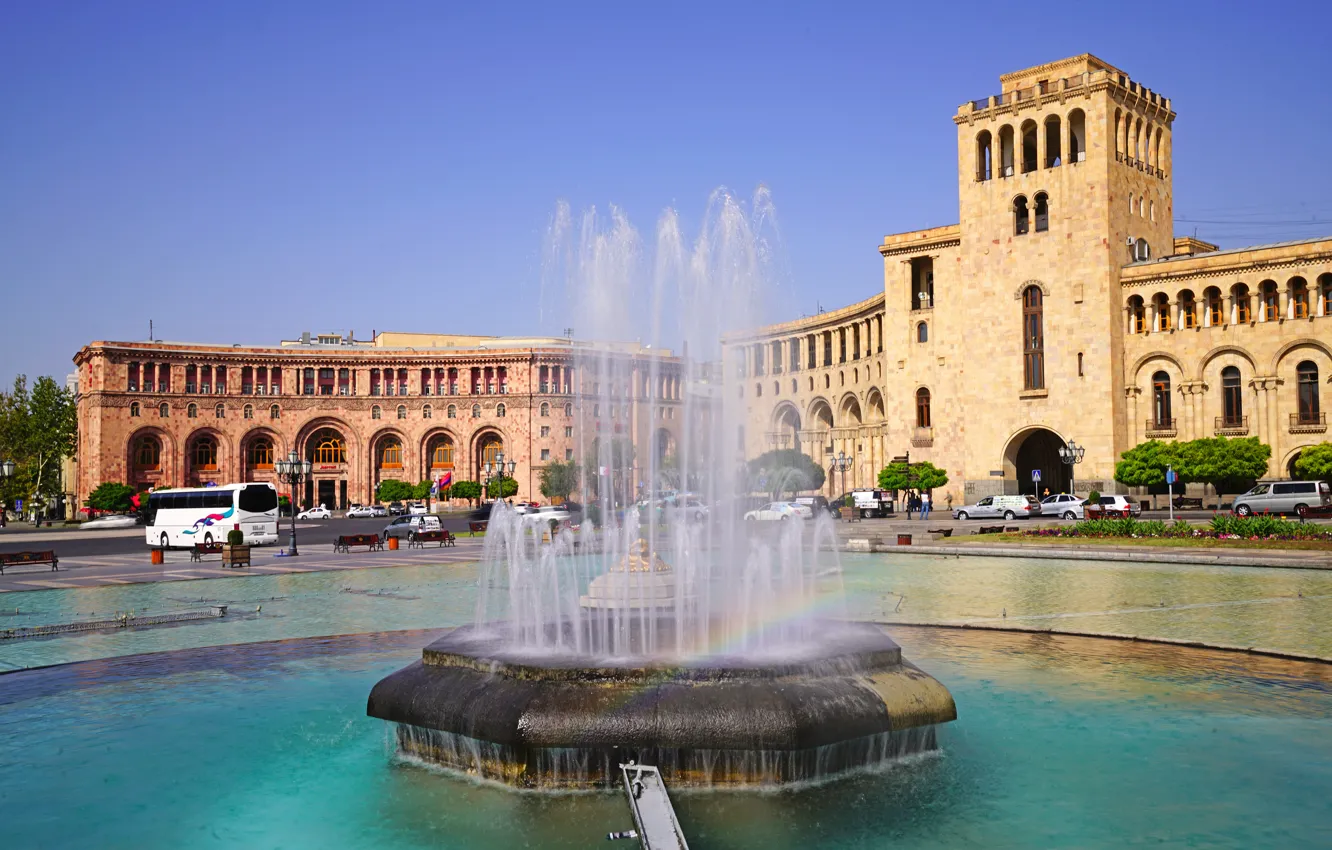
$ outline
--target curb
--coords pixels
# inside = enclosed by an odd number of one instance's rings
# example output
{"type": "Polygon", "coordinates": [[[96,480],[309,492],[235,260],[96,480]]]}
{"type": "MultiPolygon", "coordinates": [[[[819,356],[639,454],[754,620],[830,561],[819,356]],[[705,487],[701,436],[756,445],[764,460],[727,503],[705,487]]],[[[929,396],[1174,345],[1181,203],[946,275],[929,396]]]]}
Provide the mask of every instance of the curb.
{"type": "Polygon", "coordinates": [[[939,545],[929,544],[902,546],[887,544],[877,538],[850,538],[841,541],[841,551],[865,553],[886,553],[927,555],[1009,557],[1040,559],[1068,559],[1093,561],[1182,564],[1192,565],[1332,570],[1332,560],[1322,553],[1305,557],[1275,557],[1245,552],[1215,554],[1163,552],[1146,548],[1141,550],[1115,551],[994,544],[959,544],[939,545]]]}

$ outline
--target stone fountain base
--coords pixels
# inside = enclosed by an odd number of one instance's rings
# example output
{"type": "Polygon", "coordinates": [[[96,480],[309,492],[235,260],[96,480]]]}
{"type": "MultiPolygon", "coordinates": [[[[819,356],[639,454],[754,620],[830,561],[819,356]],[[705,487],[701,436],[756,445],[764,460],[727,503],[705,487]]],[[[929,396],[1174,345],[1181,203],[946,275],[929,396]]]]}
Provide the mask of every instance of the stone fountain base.
{"type": "Polygon", "coordinates": [[[600,659],[568,653],[513,650],[503,634],[461,627],[426,647],[422,659],[377,682],[368,699],[368,715],[396,723],[397,744],[403,753],[473,775],[523,788],[606,787],[618,781],[617,765],[630,759],[659,767],[668,784],[694,786],[769,785],[818,779],[936,747],[935,726],[956,719],[954,700],[942,684],[901,657],[900,647],[872,623],[817,623],[814,639],[754,656],[713,656],[704,661],[672,663],[639,658],[600,659]]]}

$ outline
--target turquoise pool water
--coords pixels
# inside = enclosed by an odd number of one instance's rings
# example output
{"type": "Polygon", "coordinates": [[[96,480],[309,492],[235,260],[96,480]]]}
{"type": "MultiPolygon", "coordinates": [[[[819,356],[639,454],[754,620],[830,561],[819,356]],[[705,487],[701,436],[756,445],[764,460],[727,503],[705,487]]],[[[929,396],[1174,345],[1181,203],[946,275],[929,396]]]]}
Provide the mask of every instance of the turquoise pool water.
{"type": "MultiPolygon", "coordinates": [[[[1332,656],[1332,571],[1035,560],[884,555],[843,555],[843,574],[825,579],[830,590],[843,585],[850,615],[907,622],[985,622],[1196,640],[1332,656]]],[[[153,613],[187,610],[211,601],[231,604],[227,618],[172,627],[76,634],[52,639],[0,640],[0,670],[182,648],[334,634],[451,626],[471,621],[475,607],[477,571],[471,564],[298,574],[8,593],[0,595],[0,629],[70,621],[130,610],[153,613]]]]}
{"type": "MultiPolygon", "coordinates": [[[[694,848],[1217,847],[1311,847],[1332,845],[1332,679],[1325,667],[1196,650],[1097,640],[901,628],[896,634],[909,656],[943,680],[956,695],[961,717],[943,731],[943,753],[820,786],[776,792],[684,793],[675,799],[694,848]]],[[[375,680],[417,656],[427,632],[187,650],[23,672],[0,677],[0,809],[5,847],[485,848],[601,846],[606,830],[630,826],[628,809],[619,794],[536,795],[485,786],[393,759],[382,723],[364,717],[365,697],[375,680]]]]}

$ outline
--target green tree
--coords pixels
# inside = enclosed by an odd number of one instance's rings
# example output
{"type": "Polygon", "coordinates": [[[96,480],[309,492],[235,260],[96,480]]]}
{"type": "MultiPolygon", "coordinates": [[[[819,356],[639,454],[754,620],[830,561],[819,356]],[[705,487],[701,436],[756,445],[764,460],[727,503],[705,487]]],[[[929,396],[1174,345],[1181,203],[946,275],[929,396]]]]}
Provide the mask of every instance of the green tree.
{"type": "Polygon", "coordinates": [[[24,375],[16,377],[12,392],[0,393],[0,458],[14,461],[17,467],[15,475],[2,482],[4,499],[10,503],[17,498],[49,504],[62,492],[61,458],[74,456],[77,444],[77,413],[72,394],[47,376],[39,377],[30,389],[24,375]]]}
{"type": "Polygon", "coordinates": [[[935,466],[927,460],[913,463],[891,463],[879,472],[878,484],[881,489],[898,490],[914,489],[926,491],[945,486],[949,481],[946,471],[935,466]]]}
{"type": "Polygon", "coordinates": [[[751,478],[770,494],[773,500],[779,499],[783,493],[794,493],[805,490],[816,490],[822,487],[826,479],[826,472],[808,456],[795,449],[780,449],[767,452],[748,462],[748,468],[751,478]]]}
{"type": "Polygon", "coordinates": [[[1236,492],[1247,488],[1252,482],[1266,474],[1272,449],[1256,437],[1236,438],[1214,437],[1189,441],[1178,448],[1180,461],[1176,468],[1184,480],[1211,484],[1218,495],[1224,492],[1236,492]]]}
{"type": "Polygon", "coordinates": [[[426,480],[413,486],[411,499],[419,501],[425,500],[430,497],[432,486],[432,481],[426,480]]]}
{"type": "Polygon", "coordinates": [[[1302,450],[1294,465],[1296,474],[1303,478],[1315,480],[1332,480],[1332,443],[1324,442],[1302,450]]]}
{"type": "Polygon", "coordinates": [[[578,464],[571,460],[566,462],[551,462],[540,471],[539,492],[546,498],[552,500],[556,499],[567,500],[573,491],[578,488],[580,470],[578,464]]]}
{"type": "Polygon", "coordinates": [[[1166,485],[1165,474],[1168,466],[1173,466],[1182,484],[1190,480],[1184,473],[1193,469],[1186,463],[1182,463],[1182,445],[1174,442],[1167,443],[1156,440],[1149,440],[1124,452],[1115,467],[1115,480],[1128,486],[1165,489],[1166,485]]]}
{"type": "Polygon", "coordinates": [[[376,498],[381,502],[387,502],[411,500],[415,491],[413,486],[406,482],[395,479],[386,479],[380,482],[376,492],[376,498]]]}
{"type": "Polygon", "coordinates": [[[449,493],[452,498],[460,498],[475,502],[481,498],[482,492],[481,486],[478,482],[469,480],[459,480],[452,483],[449,493]]]}
{"type": "Polygon", "coordinates": [[[493,499],[505,499],[516,495],[518,488],[518,483],[516,479],[511,477],[506,477],[502,479],[493,479],[488,482],[486,486],[487,497],[493,499]]]}
{"type": "Polygon", "coordinates": [[[91,492],[87,500],[87,506],[97,511],[126,512],[132,508],[131,500],[136,491],[130,486],[112,482],[104,482],[91,492]]]}

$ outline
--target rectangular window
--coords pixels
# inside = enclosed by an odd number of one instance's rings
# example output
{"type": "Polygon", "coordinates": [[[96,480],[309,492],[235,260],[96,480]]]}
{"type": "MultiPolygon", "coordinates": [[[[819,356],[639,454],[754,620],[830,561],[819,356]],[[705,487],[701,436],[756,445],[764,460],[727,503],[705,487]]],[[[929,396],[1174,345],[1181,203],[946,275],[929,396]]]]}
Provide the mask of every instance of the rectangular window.
{"type": "Polygon", "coordinates": [[[861,348],[860,347],[860,328],[858,324],[852,327],[853,359],[857,360],[860,359],[861,348]]]}
{"type": "Polygon", "coordinates": [[[540,459],[543,461],[549,461],[551,458],[551,451],[547,448],[541,449],[540,459]]]}
{"type": "Polygon", "coordinates": [[[824,332],[824,352],[823,363],[824,367],[832,365],[832,331],[824,332]]]}
{"type": "Polygon", "coordinates": [[[564,436],[567,438],[573,438],[573,426],[565,426],[564,431],[564,436]]]}
{"type": "Polygon", "coordinates": [[[330,396],[334,394],[335,378],[335,371],[331,368],[320,368],[318,371],[318,395],[330,396]]]}
{"type": "Polygon", "coordinates": [[[847,359],[847,337],[846,328],[838,329],[839,343],[839,363],[845,363],[847,359]]]}
{"type": "Polygon", "coordinates": [[[791,372],[799,371],[800,367],[799,344],[799,338],[792,338],[787,343],[789,351],[789,367],[791,372]]]}
{"type": "Polygon", "coordinates": [[[573,450],[570,448],[565,448],[565,460],[570,462],[573,458],[573,450]]]}
{"type": "Polygon", "coordinates": [[[807,364],[807,368],[812,369],[817,368],[817,360],[816,339],[815,335],[811,334],[806,337],[807,364]]]}
{"type": "Polygon", "coordinates": [[[544,425],[540,427],[540,437],[549,437],[550,433],[550,426],[544,425]]]}
{"type": "Polygon", "coordinates": [[[763,345],[755,345],[753,348],[754,368],[753,372],[755,376],[761,376],[765,374],[765,350],[763,345]]]}

